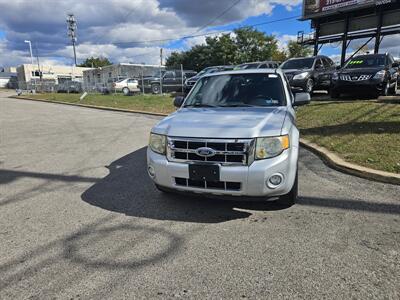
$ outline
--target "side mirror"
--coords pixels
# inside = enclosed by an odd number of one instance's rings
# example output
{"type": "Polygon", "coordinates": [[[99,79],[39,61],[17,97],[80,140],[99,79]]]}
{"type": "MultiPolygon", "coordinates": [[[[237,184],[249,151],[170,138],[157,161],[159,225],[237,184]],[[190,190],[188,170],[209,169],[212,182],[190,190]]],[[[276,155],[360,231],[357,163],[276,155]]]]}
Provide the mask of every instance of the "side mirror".
{"type": "Polygon", "coordinates": [[[294,96],[294,101],[293,106],[301,106],[306,105],[310,103],[311,97],[309,93],[302,92],[300,93],[296,93],[294,96]]]}
{"type": "Polygon", "coordinates": [[[398,63],[400,62],[394,62],[392,65],[393,68],[398,68],[400,64],[398,63]]]}
{"type": "Polygon", "coordinates": [[[175,97],[174,101],[174,105],[176,108],[180,108],[182,105],[184,101],[184,97],[180,96],[176,96],[178,97],[175,97]]]}
{"type": "Polygon", "coordinates": [[[302,93],[303,91],[304,90],[300,87],[291,87],[291,91],[293,94],[302,93]]]}

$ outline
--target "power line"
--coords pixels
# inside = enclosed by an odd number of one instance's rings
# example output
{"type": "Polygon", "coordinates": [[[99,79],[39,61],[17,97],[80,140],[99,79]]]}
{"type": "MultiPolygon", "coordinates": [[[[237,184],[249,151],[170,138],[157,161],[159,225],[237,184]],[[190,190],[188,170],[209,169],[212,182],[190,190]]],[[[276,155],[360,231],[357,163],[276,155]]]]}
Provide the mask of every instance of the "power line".
{"type": "Polygon", "coordinates": [[[213,35],[221,33],[226,33],[231,32],[235,30],[247,27],[256,27],[269,24],[296,19],[302,16],[298,15],[297,16],[287,17],[259,23],[254,24],[250,24],[237,27],[230,30],[223,30],[199,34],[195,34],[184,36],[183,36],[176,38],[161,39],[155,40],[145,40],[139,41],[123,42],[119,42],[109,43],[112,44],[116,45],[133,44],[138,44],[155,43],[173,41],[177,41],[195,37],[213,35]]]}
{"type": "Polygon", "coordinates": [[[215,22],[218,19],[223,16],[240,2],[242,0],[238,0],[236,1],[221,13],[210,21],[198,29],[197,30],[194,34],[198,32],[199,32],[215,22]]]}

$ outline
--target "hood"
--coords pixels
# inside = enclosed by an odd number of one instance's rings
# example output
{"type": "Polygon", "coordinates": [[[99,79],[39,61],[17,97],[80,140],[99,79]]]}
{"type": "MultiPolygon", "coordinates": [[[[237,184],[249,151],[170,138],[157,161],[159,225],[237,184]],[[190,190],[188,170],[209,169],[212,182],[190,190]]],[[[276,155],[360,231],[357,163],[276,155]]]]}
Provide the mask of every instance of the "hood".
{"type": "Polygon", "coordinates": [[[313,70],[309,69],[282,69],[282,71],[286,74],[293,74],[293,75],[302,73],[306,72],[310,72],[313,70]]]}
{"type": "Polygon", "coordinates": [[[359,75],[363,75],[361,74],[370,75],[374,75],[378,72],[385,69],[383,66],[377,66],[379,67],[363,68],[346,69],[342,69],[337,72],[340,74],[347,74],[352,75],[350,74],[359,75]]]}
{"type": "Polygon", "coordinates": [[[287,107],[268,107],[262,108],[258,107],[256,108],[183,108],[172,114],[161,121],[153,128],[152,132],[169,136],[182,137],[211,138],[249,138],[267,136],[276,136],[280,135],[287,111],[287,107]]]}

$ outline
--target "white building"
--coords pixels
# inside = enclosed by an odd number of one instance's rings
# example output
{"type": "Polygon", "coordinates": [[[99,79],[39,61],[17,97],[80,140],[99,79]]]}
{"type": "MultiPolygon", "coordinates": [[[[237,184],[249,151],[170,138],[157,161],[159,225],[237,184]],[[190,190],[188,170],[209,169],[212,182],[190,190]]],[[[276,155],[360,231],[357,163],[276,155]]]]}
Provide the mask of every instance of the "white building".
{"type": "Polygon", "coordinates": [[[34,83],[36,80],[36,84],[42,83],[41,84],[45,83],[53,86],[57,84],[63,83],[67,81],[78,81],[82,82],[83,76],[83,71],[91,69],[89,68],[78,67],[68,66],[46,65],[40,65],[40,71],[38,65],[24,64],[17,68],[18,85],[20,89],[27,89],[29,85],[34,83]]]}
{"type": "Polygon", "coordinates": [[[10,67],[6,67],[4,68],[0,68],[0,88],[17,88],[17,76],[15,68],[10,67]]]}

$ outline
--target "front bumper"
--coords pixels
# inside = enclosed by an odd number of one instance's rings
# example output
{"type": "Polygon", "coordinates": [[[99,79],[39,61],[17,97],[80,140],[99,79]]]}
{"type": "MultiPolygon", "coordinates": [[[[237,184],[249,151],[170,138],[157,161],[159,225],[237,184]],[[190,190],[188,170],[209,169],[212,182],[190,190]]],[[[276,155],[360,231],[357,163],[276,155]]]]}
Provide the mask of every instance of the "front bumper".
{"type": "Polygon", "coordinates": [[[385,83],[383,80],[379,79],[368,79],[370,80],[352,81],[348,81],[340,80],[332,81],[332,89],[337,92],[344,93],[349,93],[372,92],[378,92],[382,91],[385,87],[385,83]]]}
{"type": "Polygon", "coordinates": [[[292,189],[295,179],[297,170],[298,148],[293,146],[283,152],[280,156],[266,160],[254,161],[250,166],[220,165],[220,181],[240,183],[240,190],[231,190],[208,188],[200,188],[178,185],[175,178],[189,178],[189,163],[180,163],[168,161],[166,157],[153,152],[148,147],[147,154],[147,164],[153,168],[155,176],[150,176],[156,185],[179,192],[193,192],[198,194],[202,194],[226,196],[232,196],[267,197],[265,198],[280,196],[288,193],[292,189]],[[281,174],[283,178],[282,184],[274,188],[269,187],[265,182],[274,174],[281,174]]]}
{"type": "Polygon", "coordinates": [[[302,91],[306,91],[306,85],[308,78],[304,79],[298,80],[291,79],[289,82],[290,86],[296,88],[300,88],[304,90],[302,91]]]}

